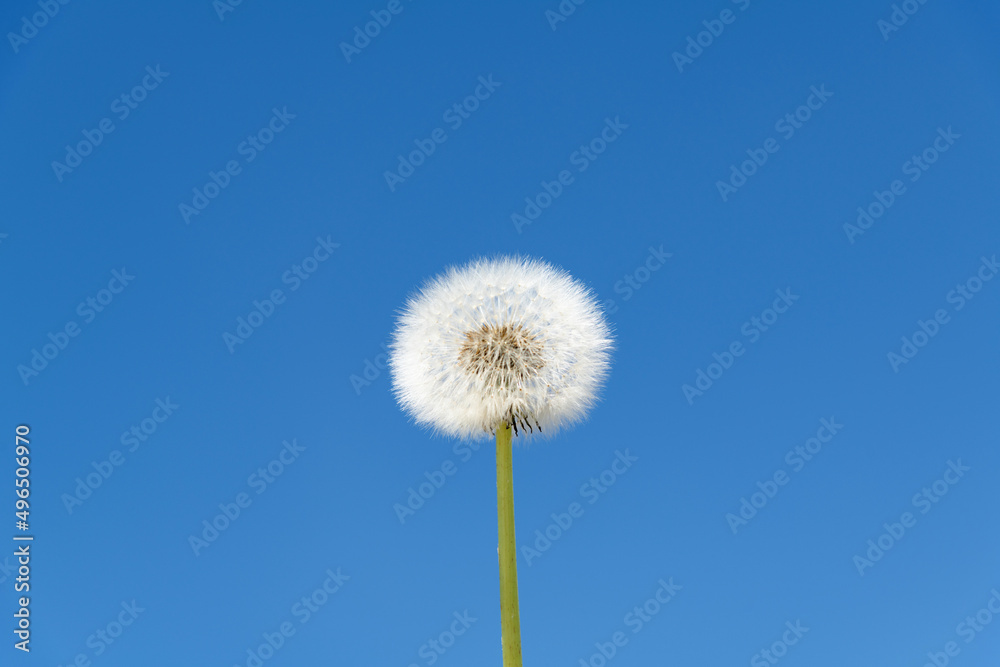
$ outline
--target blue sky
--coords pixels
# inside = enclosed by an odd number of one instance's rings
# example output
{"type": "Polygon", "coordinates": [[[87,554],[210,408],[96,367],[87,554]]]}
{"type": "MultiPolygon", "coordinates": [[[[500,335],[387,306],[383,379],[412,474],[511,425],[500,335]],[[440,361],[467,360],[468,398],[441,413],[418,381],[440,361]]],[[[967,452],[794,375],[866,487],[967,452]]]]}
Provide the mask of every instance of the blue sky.
{"type": "Polygon", "coordinates": [[[500,660],[493,450],[435,436],[410,424],[390,394],[383,347],[408,293],[447,266],[493,252],[535,255],[568,269],[604,302],[618,345],[602,400],[585,425],[514,451],[522,636],[526,664],[883,665],[994,665],[1000,650],[1000,544],[995,531],[1000,298],[996,157],[999,150],[997,9],[987,3],[766,3],[753,0],[664,3],[335,3],[49,3],[16,0],[1,12],[5,214],[0,226],[5,371],[0,387],[7,441],[8,546],[0,552],[0,602],[14,613],[14,431],[19,423],[31,430],[31,654],[16,650],[7,632],[2,664],[194,665],[459,665],[500,660]]]}

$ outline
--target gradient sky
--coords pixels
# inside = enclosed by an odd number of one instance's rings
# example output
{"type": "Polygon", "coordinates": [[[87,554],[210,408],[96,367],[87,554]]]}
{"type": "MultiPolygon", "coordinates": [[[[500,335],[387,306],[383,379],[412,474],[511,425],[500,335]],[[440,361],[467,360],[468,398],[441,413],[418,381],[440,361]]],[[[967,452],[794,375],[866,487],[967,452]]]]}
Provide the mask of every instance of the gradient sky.
{"type": "Polygon", "coordinates": [[[961,667],[992,667],[1000,654],[1000,560],[997,435],[1000,215],[998,196],[998,10],[988,3],[890,3],[768,3],[749,0],[681,3],[332,3],[94,3],[14,0],[0,10],[4,204],[0,243],[4,314],[1,401],[7,446],[0,579],[2,614],[14,613],[14,428],[31,427],[32,653],[24,656],[6,630],[2,665],[251,665],[265,638],[265,666],[500,664],[493,446],[438,438],[412,424],[393,401],[383,348],[407,294],[447,266],[492,253],[524,253],[562,266],[594,290],[615,329],[617,349],[604,397],[583,426],[514,450],[517,537],[523,550],[518,565],[525,665],[925,665],[933,657],[961,667]],[[397,511],[420,486],[428,497],[411,516],[397,511]]]}

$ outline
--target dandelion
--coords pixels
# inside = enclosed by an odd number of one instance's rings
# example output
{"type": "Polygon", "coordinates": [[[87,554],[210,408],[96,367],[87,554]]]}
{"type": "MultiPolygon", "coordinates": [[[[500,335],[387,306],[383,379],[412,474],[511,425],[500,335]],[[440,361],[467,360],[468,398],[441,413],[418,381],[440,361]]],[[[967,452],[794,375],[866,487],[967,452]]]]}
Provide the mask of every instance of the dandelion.
{"type": "Polygon", "coordinates": [[[597,393],[610,370],[611,333],[593,293],[566,272],[541,261],[516,256],[476,260],[434,278],[410,299],[400,316],[390,348],[389,362],[394,392],[401,406],[418,423],[450,437],[469,438],[496,437],[499,540],[503,656],[505,667],[521,667],[512,486],[512,436],[550,435],[583,419],[597,399],[597,393]]]}

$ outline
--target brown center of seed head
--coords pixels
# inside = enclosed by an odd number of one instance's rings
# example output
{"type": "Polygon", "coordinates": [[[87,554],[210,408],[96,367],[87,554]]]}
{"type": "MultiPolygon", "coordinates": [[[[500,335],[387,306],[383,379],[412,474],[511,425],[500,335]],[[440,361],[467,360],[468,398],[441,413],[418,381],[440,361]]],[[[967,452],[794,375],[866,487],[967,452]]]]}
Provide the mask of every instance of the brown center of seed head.
{"type": "MultiPolygon", "coordinates": [[[[543,346],[536,336],[521,325],[510,325],[484,324],[479,328],[466,332],[459,354],[459,362],[466,371],[482,379],[488,386],[509,392],[517,390],[518,386],[538,374],[545,364],[542,356],[543,346]]],[[[534,420],[528,415],[522,415],[513,404],[508,407],[505,420],[514,427],[529,428],[534,420]]]]}
{"type": "Polygon", "coordinates": [[[465,370],[481,377],[494,386],[509,388],[534,376],[545,366],[542,357],[543,347],[536,336],[520,325],[509,325],[484,324],[479,328],[465,333],[465,340],[460,351],[460,361],[465,370]]]}

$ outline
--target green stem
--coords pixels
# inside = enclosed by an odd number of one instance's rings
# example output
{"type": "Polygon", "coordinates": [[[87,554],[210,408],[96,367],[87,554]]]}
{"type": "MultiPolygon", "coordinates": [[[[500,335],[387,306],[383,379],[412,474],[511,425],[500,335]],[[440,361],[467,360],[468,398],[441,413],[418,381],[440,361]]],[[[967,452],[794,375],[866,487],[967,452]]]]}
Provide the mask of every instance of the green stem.
{"type": "Polygon", "coordinates": [[[516,564],[517,556],[515,538],[512,469],[512,432],[509,424],[502,424],[496,431],[497,453],[497,473],[499,556],[503,661],[503,667],[522,667],[516,564]]]}

